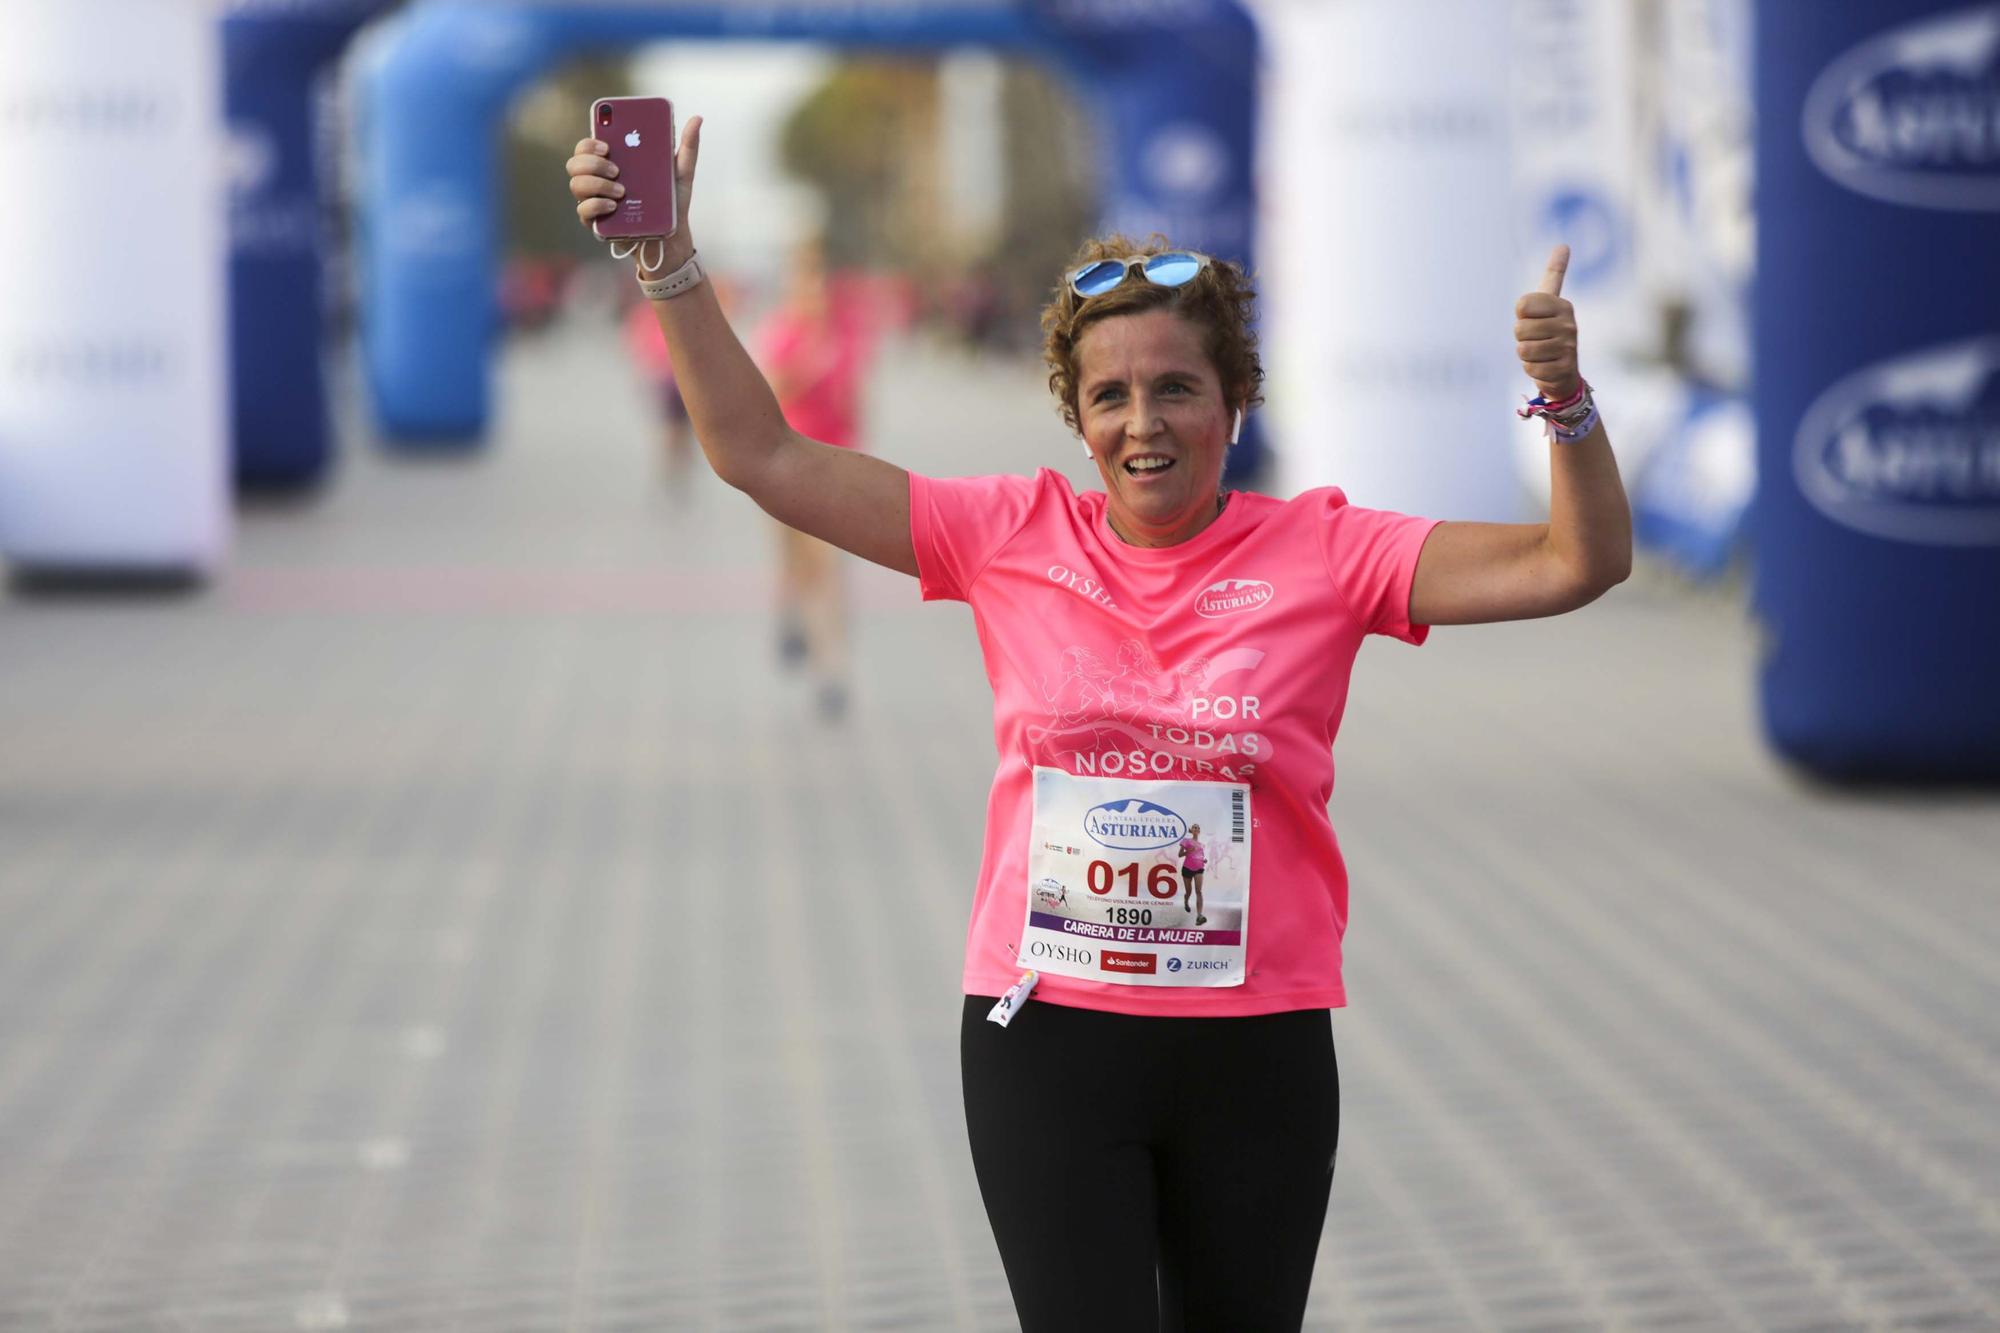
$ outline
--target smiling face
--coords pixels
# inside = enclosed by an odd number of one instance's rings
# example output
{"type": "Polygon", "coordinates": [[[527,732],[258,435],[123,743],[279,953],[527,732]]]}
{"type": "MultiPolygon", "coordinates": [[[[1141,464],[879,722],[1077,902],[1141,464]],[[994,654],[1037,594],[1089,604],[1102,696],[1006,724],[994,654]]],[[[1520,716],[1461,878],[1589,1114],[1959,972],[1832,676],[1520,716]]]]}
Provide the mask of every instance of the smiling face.
{"type": "Polygon", "coordinates": [[[1232,409],[1205,347],[1202,328],[1163,307],[1099,320],[1089,325],[1077,341],[1077,410],[1084,438],[1106,486],[1108,519],[1114,531],[1130,544],[1158,547],[1189,540],[1215,519],[1232,409]]]}

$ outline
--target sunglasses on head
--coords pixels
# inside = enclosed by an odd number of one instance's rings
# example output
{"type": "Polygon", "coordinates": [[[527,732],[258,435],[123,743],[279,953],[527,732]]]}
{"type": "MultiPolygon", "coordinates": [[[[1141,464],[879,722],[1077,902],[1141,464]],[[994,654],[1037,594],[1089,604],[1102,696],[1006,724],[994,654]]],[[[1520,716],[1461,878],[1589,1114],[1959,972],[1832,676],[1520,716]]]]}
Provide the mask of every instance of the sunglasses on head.
{"type": "Polygon", "coordinates": [[[1087,298],[1105,293],[1123,283],[1136,265],[1145,281],[1164,287],[1179,287],[1192,280],[1212,262],[1207,255],[1185,251],[1170,251],[1160,254],[1099,260],[1071,271],[1065,276],[1070,289],[1080,297],[1087,298]]]}

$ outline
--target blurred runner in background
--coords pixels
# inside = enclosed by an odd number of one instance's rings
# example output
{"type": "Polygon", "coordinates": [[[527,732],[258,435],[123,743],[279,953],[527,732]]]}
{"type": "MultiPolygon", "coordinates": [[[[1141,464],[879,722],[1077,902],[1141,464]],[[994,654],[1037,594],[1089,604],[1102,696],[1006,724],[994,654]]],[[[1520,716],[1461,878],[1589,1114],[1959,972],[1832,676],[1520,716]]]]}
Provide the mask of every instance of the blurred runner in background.
{"type": "MultiPolygon", "coordinates": [[[[859,449],[860,397],[872,351],[871,318],[861,292],[838,287],[827,272],[823,245],[816,239],[801,245],[793,256],[785,297],[755,336],[757,356],[789,426],[803,436],[840,448],[859,449]]],[[[784,665],[807,665],[817,683],[817,704],[823,716],[834,719],[845,713],[848,690],[846,593],[839,552],[831,545],[788,526],[779,525],[779,657],[784,665]]]]}
{"type": "Polygon", "coordinates": [[[664,424],[664,460],[667,483],[677,499],[686,499],[694,439],[688,413],[676,382],[669,352],[650,303],[641,297],[632,301],[624,320],[625,341],[635,369],[646,386],[648,397],[664,424]]]}

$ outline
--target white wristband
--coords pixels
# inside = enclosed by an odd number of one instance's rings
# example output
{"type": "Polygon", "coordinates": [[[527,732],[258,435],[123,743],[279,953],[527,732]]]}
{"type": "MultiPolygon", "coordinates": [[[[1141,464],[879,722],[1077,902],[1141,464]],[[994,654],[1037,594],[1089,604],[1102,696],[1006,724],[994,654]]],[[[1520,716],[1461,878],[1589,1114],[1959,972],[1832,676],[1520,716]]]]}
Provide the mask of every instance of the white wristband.
{"type": "Polygon", "coordinates": [[[1555,443],[1573,443],[1587,437],[1601,422],[1600,413],[1592,400],[1588,410],[1581,419],[1565,424],[1550,416],[1544,417],[1548,438],[1555,443]]]}
{"type": "Polygon", "coordinates": [[[665,300],[684,294],[705,280],[706,274],[699,262],[697,254],[691,253],[688,259],[673,272],[662,277],[650,280],[640,278],[637,283],[645,297],[650,300],[665,300]]]}

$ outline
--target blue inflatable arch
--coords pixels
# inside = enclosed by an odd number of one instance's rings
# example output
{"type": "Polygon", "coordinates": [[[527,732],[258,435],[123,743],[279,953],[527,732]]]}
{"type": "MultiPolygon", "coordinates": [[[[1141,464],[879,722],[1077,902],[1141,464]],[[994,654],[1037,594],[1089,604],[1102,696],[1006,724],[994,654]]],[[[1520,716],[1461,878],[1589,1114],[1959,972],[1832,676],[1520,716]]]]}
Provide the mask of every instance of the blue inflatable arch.
{"type": "Polygon", "coordinates": [[[496,292],[499,127],[512,98],[547,69],[580,52],[664,39],[795,40],[895,51],[972,45],[1045,59],[1066,74],[1101,130],[1104,225],[1138,233],[1161,231],[1183,244],[1248,264],[1253,256],[1257,32],[1246,12],[1226,0],[975,0],[810,6],[793,3],[529,3],[524,0],[428,0],[401,13],[362,76],[362,337],[365,368],[384,437],[406,446],[476,448],[490,420],[490,350],[499,323],[496,292]]]}

